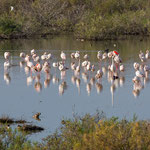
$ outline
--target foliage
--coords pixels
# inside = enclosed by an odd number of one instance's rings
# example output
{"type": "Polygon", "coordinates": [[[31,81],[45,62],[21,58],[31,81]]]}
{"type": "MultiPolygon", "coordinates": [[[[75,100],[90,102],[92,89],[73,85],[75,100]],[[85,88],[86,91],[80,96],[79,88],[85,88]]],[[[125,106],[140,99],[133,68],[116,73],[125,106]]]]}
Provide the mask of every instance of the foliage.
{"type": "Polygon", "coordinates": [[[33,35],[37,35],[58,34],[66,32],[73,32],[77,38],[81,38],[97,40],[119,38],[120,35],[138,35],[136,34],[145,35],[150,35],[150,0],[25,0],[0,0],[0,36],[10,37],[10,35],[24,35],[28,37],[33,35]],[[11,6],[15,9],[11,11],[11,6]]]}
{"type": "Polygon", "coordinates": [[[13,150],[70,150],[97,150],[101,149],[112,150],[122,150],[126,149],[135,150],[141,150],[150,149],[150,123],[147,121],[137,121],[135,116],[130,122],[125,119],[120,120],[115,117],[108,119],[103,114],[98,112],[94,115],[87,114],[83,116],[79,116],[75,115],[73,119],[64,119],[62,120],[60,128],[55,132],[44,139],[41,143],[39,142],[34,143],[28,140],[26,135],[21,132],[17,130],[7,129],[5,125],[0,127],[0,149],[13,150]]]}

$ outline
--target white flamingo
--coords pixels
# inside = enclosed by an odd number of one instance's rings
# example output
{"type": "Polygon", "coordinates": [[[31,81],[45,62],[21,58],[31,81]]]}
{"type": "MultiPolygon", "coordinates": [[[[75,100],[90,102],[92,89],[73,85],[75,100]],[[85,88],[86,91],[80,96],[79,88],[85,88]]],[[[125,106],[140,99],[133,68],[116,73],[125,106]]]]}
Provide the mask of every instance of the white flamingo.
{"type": "Polygon", "coordinates": [[[80,57],[80,52],[78,51],[76,51],[75,55],[75,59],[79,59],[80,57]]]}
{"type": "Polygon", "coordinates": [[[66,55],[62,50],[60,56],[62,60],[66,60],[66,55]]]}
{"type": "Polygon", "coordinates": [[[5,52],[4,55],[4,57],[7,61],[10,57],[10,52],[5,52]]]}
{"type": "Polygon", "coordinates": [[[145,58],[148,59],[150,58],[150,55],[149,50],[146,50],[145,58]]]}
{"type": "Polygon", "coordinates": [[[141,71],[137,70],[135,73],[136,76],[140,78],[144,77],[145,76],[141,71]]]}

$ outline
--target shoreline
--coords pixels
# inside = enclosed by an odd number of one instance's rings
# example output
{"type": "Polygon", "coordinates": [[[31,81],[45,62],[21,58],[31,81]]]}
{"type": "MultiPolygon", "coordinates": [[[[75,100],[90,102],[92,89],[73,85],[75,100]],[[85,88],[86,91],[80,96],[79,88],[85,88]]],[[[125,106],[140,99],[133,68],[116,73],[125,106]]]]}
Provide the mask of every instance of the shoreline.
{"type": "Polygon", "coordinates": [[[94,42],[99,41],[111,41],[122,40],[126,40],[132,38],[136,38],[140,40],[138,41],[143,41],[143,39],[148,38],[150,37],[149,35],[121,35],[117,37],[119,38],[115,38],[101,39],[96,40],[92,39],[88,39],[80,38],[75,37],[74,33],[64,33],[62,34],[44,34],[46,35],[38,34],[29,36],[25,35],[13,35],[15,36],[11,35],[10,37],[5,37],[0,35],[0,40],[10,40],[25,39],[40,39],[44,38],[47,39],[59,36],[71,36],[78,41],[84,42],[85,41],[96,41],[94,42]]]}

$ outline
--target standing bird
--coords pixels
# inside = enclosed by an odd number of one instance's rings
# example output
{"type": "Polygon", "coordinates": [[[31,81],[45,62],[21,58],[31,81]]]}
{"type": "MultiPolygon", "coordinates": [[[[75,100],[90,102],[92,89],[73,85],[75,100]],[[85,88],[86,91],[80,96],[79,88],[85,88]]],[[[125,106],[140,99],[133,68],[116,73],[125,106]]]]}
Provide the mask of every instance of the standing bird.
{"type": "Polygon", "coordinates": [[[145,58],[148,59],[150,58],[150,55],[149,50],[146,50],[145,58]]]}
{"type": "Polygon", "coordinates": [[[25,56],[25,53],[21,52],[20,55],[21,58],[25,58],[26,54],[25,56]]]}
{"type": "Polygon", "coordinates": [[[139,70],[140,64],[136,62],[133,64],[133,66],[135,70],[139,70]]]}
{"type": "Polygon", "coordinates": [[[76,51],[75,55],[75,59],[79,59],[80,58],[80,54],[79,51],[76,51]]]}
{"type": "Polygon", "coordinates": [[[83,58],[86,60],[89,58],[88,54],[85,54],[83,58]]]}
{"type": "Polygon", "coordinates": [[[103,51],[98,51],[97,56],[98,60],[101,61],[102,59],[102,55],[103,57],[102,52],[103,51]]]}
{"type": "Polygon", "coordinates": [[[5,52],[4,55],[4,57],[7,61],[10,57],[10,52],[5,52]]]}
{"type": "Polygon", "coordinates": [[[62,50],[60,55],[61,59],[65,61],[66,59],[66,55],[62,50]]]}
{"type": "Polygon", "coordinates": [[[108,56],[108,54],[106,52],[102,55],[102,59],[105,60],[108,56]]]}
{"type": "Polygon", "coordinates": [[[71,53],[71,55],[70,55],[73,60],[75,57],[75,53],[71,53]]]}
{"type": "Polygon", "coordinates": [[[140,52],[139,57],[141,61],[141,62],[145,62],[146,60],[144,53],[141,51],[140,52]]]}
{"type": "Polygon", "coordinates": [[[30,51],[32,56],[33,55],[35,54],[35,50],[33,49],[30,51]]]}
{"type": "Polygon", "coordinates": [[[44,54],[41,56],[41,60],[45,61],[47,57],[47,53],[45,51],[44,54]]]}
{"type": "Polygon", "coordinates": [[[135,75],[140,78],[144,77],[145,75],[143,73],[138,70],[135,72],[135,75]]]}
{"type": "Polygon", "coordinates": [[[122,73],[125,69],[123,64],[121,64],[119,68],[119,69],[122,73]]]}

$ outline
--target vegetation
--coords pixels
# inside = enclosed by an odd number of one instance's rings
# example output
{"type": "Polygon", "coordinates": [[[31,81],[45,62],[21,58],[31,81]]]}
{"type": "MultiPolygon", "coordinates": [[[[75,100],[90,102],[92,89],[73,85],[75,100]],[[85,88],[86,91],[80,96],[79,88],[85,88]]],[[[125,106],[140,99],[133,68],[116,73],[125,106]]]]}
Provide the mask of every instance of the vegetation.
{"type": "Polygon", "coordinates": [[[150,0],[25,0],[0,0],[0,38],[9,38],[28,37],[38,35],[45,36],[49,34],[56,34],[72,32],[78,38],[97,40],[106,39],[113,39],[119,38],[120,35],[150,35],[150,0]],[[13,6],[14,10],[11,10],[11,6],[13,6]]]}
{"type": "Polygon", "coordinates": [[[1,124],[10,123],[8,124],[18,123],[23,124],[28,122],[22,119],[16,120],[12,118],[11,118],[8,116],[3,116],[1,117],[0,118],[0,122],[1,124]]]}
{"type": "Polygon", "coordinates": [[[127,119],[119,120],[115,117],[108,119],[104,117],[103,113],[98,113],[92,116],[88,114],[81,117],[79,116],[74,116],[73,120],[69,119],[62,120],[60,128],[54,133],[46,138],[41,142],[32,142],[27,139],[27,135],[20,131],[21,130],[15,129],[14,131],[10,128],[6,128],[6,125],[1,126],[0,131],[0,149],[11,150],[68,150],[97,150],[101,149],[112,150],[122,150],[126,149],[131,150],[143,150],[150,149],[150,123],[147,121],[137,121],[135,117],[130,121],[125,120],[127,119]]]}

